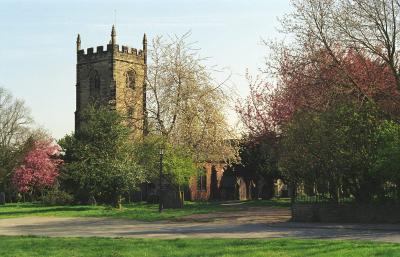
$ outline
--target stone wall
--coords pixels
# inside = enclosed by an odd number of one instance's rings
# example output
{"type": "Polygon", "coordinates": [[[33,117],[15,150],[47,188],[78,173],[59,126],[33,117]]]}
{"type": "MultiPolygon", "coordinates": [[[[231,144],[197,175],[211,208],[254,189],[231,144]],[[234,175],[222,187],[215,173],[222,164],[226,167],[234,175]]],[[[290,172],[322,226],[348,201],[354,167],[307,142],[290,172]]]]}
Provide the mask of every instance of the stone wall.
{"type": "Polygon", "coordinates": [[[292,220],[298,222],[334,222],[357,223],[400,223],[400,205],[382,205],[372,204],[368,205],[354,204],[330,204],[326,203],[310,204],[304,204],[300,203],[298,204],[294,204],[292,208],[292,220]]]}

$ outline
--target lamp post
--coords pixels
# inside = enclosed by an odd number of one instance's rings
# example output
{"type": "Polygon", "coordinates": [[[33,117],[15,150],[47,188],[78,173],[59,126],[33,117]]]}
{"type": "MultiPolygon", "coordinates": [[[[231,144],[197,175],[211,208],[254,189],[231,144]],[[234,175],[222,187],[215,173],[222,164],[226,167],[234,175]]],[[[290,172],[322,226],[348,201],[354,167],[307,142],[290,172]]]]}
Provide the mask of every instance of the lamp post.
{"type": "Polygon", "coordinates": [[[159,155],[160,153],[160,162],[159,179],[159,212],[161,213],[163,210],[162,190],[162,186],[163,168],[163,161],[164,149],[162,146],[160,149],[159,155]]]}

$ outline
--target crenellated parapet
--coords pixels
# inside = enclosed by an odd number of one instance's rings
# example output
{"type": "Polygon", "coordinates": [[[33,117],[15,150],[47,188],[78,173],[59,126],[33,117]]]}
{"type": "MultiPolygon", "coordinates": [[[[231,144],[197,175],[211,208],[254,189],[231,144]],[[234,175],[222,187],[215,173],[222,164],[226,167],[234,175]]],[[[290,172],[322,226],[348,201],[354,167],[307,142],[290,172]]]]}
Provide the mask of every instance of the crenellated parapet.
{"type": "Polygon", "coordinates": [[[102,55],[112,53],[121,53],[131,55],[137,57],[143,57],[143,51],[142,49],[138,49],[127,46],[122,45],[121,47],[118,45],[113,45],[109,44],[105,49],[104,46],[97,46],[96,49],[92,47],[86,49],[86,51],[83,49],[77,50],[78,56],[87,56],[102,55]]]}
{"type": "Polygon", "coordinates": [[[78,62],[92,61],[96,59],[101,59],[113,56],[117,58],[120,58],[134,60],[142,60],[145,58],[144,53],[142,49],[138,49],[123,45],[121,46],[108,44],[105,49],[104,46],[98,46],[95,48],[91,47],[86,49],[86,51],[83,49],[77,51],[78,58],[78,62]]]}

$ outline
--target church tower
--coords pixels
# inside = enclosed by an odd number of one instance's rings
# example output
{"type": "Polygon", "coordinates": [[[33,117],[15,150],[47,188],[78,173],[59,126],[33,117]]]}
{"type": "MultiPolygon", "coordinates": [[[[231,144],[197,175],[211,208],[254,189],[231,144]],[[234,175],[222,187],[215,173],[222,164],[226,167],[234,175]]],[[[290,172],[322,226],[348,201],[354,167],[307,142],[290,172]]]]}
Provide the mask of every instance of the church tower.
{"type": "Polygon", "coordinates": [[[102,46],[97,46],[96,51],[92,48],[88,48],[87,51],[81,49],[81,39],[79,33],[76,41],[77,55],[76,78],[76,101],[75,124],[75,131],[78,131],[83,121],[81,115],[83,110],[91,103],[101,105],[106,105],[120,113],[129,126],[133,127],[135,131],[135,135],[144,135],[146,126],[146,85],[147,63],[147,41],[145,33],[143,39],[143,49],[139,50],[126,46],[119,47],[116,41],[116,34],[115,27],[112,25],[111,39],[105,50],[102,46]]]}

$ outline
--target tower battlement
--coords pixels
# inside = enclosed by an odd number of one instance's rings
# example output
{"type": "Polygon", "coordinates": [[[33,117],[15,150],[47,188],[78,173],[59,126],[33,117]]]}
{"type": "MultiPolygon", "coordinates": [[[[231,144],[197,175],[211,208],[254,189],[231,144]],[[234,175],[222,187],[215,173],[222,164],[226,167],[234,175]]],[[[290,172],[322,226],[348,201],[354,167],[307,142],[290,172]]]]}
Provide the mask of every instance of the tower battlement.
{"type": "Polygon", "coordinates": [[[120,53],[130,55],[137,57],[143,57],[143,51],[142,49],[138,49],[123,45],[121,46],[117,45],[119,44],[114,45],[108,44],[105,49],[104,46],[98,46],[95,48],[91,47],[86,49],[86,51],[82,49],[77,50],[77,52],[78,56],[89,57],[93,57],[97,55],[103,56],[108,54],[111,53],[120,53]]]}

